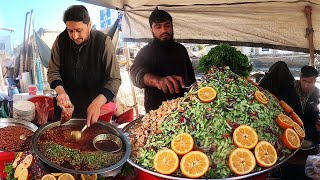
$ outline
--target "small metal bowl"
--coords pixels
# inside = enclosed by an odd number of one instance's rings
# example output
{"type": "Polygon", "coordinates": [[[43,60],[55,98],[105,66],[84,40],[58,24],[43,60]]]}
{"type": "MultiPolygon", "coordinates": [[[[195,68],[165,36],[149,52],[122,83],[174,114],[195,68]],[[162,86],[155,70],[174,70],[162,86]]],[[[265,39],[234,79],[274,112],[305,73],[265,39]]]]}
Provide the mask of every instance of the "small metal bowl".
{"type": "Polygon", "coordinates": [[[96,149],[102,151],[110,153],[113,153],[117,152],[121,150],[123,145],[121,138],[118,137],[112,134],[100,134],[96,136],[93,140],[93,144],[96,149]],[[98,147],[97,144],[100,141],[111,141],[117,145],[118,147],[118,149],[112,150],[108,151],[110,150],[105,150],[98,147]]]}

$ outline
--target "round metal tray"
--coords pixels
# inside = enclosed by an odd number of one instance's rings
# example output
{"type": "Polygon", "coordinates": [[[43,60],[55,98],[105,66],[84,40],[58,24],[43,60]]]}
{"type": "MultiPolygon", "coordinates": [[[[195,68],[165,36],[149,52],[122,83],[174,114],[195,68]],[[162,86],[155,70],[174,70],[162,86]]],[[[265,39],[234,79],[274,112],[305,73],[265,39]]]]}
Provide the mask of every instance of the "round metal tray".
{"type": "Polygon", "coordinates": [[[38,129],[38,127],[32,123],[28,121],[18,119],[10,118],[0,118],[0,128],[2,128],[10,126],[19,126],[24,127],[34,132],[38,129]]]}
{"type": "MultiPolygon", "coordinates": [[[[58,121],[59,122],[48,123],[42,126],[37,130],[33,136],[32,141],[32,145],[33,149],[36,154],[43,162],[52,167],[62,172],[67,172],[75,174],[100,174],[104,176],[113,176],[119,173],[123,164],[126,162],[130,155],[131,151],[131,146],[128,139],[124,134],[122,134],[124,133],[114,126],[108,123],[101,121],[96,122],[101,126],[104,126],[110,133],[115,135],[117,136],[122,140],[125,153],[121,160],[115,164],[111,166],[97,170],[89,171],[83,171],[66,168],[52,162],[47,159],[40,151],[37,145],[37,141],[39,137],[40,137],[42,133],[51,128],[58,126],[60,126],[60,122],[58,121]]],[[[62,125],[82,125],[82,126],[86,123],[86,119],[72,119],[62,125]]]]}
{"type": "MultiPolygon", "coordinates": [[[[299,148],[296,150],[291,154],[287,157],[282,160],[283,161],[278,162],[273,166],[269,168],[261,170],[262,171],[255,172],[248,174],[240,176],[237,176],[226,178],[223,179],[233,180],[240,179],[251,178],[255,176],[262,175],[276,168],[280,165],[282,164],[292,157],[299,149],[299,148]]],[[[153,175],[159,177],[167,179],[178,180],[195,180],[193,179],[192,179],[184,177],[178,177],[161,174],[147,169],[139,165],[134,162],[129,158],[127,161],[133,166],[145,172],[153,175]]],[[[125,133],[127,135],[129,135],[129,131],[131,128],[131,127],[140,122],[142,118],[140,118],[133,121],[128,124],[122,129],[125,133]]],[[[212,180],[217,180],[215,179],[209,179],[212,180]]],[[[206,179],[208,178],[203,178],[206,179]]]]}

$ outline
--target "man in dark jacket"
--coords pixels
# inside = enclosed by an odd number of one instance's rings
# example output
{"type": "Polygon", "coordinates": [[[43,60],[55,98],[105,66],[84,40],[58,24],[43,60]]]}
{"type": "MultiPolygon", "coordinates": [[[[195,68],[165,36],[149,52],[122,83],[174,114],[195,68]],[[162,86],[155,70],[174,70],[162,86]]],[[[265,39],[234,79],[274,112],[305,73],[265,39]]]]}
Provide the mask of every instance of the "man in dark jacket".
{"type": "Polygon", "coordinates": [[[299,115],[302,120],[304,124],[306,135],[305,139],[311,141],[315,144],[318,144],[318,132],[316,128],[316,124],[318,123],[319,115],[318,117],[319,111],[318,107],[319,103],[319,89],[315,86],[316,80],[319,74],[317,70],[311,66],[302,66],[301,71],[300,80],[296,80],[291,83],[289,87],[283,94],[282,100],[284,100],[287,104],[291,106],[295,112],[299,115]]]}
{"type": "Polygon", "coordinates": [[[71,102],[75,107],[73,117],[78,118],[86,118],[88,127],[99,119],[101,106],[110,101],[115,97],[121,83],[120,72],[112,44],[111,39],[101,32],[92,29],[89,15],[87,9],[81,5],[75,5],[68,8],[64,14],[63,20],[66,25],[66,29],[59,35],[53,45],[48,70],[48,81],[52,89],[55,89],[57,95],[56,99],[59,106],[68,106],[71,102]]]}
{"type": "Polygon", "coordinates": [[[137,55],[130,70],[130,74],[131,80],[135,86],[145,89],[144,95],[145,95],[144,103],[146,112],[156,109],[160,106],[163,101],[183,96],[185,86],[189,86],[196,81],[194,71],[186,49],[183,45],[176,43],[173,39],[173,27],[171,15],[165,11],[156,9],[151,14],[149,18],[149,22],[152,34],[153,34],[153,41],[141,49],[137,55]]]}

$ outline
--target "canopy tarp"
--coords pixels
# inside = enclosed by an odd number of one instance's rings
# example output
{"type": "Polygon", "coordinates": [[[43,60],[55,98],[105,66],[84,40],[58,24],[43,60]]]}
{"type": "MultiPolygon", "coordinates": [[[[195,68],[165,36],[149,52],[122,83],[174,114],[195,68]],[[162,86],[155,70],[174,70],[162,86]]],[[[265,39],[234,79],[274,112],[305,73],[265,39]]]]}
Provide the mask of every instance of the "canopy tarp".
{"type": "Polygon", "coordinates": [[[306,36],[307,21],[304,12],[305,6],[311,6],[312,10],[312,21],[314,33],[314,42],[315,50],[319,52],[320,48],[320,0],[156,0],[79,0],[84,2],[124,11],[122,22],[123,37],[125,41],[149,41],[152,37],[148,20],[150,13],[157,7],[160,9],[168,11],[173,17],[174,31],[174,36],[176,40],[180,42],[199,43],[209,43],[216,44],[220,42],[227,42],[232,45],[257,46],[298,51],[309,52],[309,45],[306,36]]]}

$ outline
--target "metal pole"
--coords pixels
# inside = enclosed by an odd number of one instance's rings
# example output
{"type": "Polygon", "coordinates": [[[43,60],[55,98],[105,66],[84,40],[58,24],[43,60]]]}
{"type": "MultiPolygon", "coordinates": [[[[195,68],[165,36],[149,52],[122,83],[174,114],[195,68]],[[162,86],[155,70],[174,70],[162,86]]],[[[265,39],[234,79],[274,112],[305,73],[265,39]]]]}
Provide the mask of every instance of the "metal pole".
{"type": "Polygon", "coordinates": [[[23,57],[21,57],[18,65],[19,69],[18,72],[18,76],[22,71],[23,73],[24,68],[25,54],[26,50],[25,52],[26,47],[25,43],[26,29],[27,22],[27,18],[30,12],[27,12],[26,14],[25,21],[24,32],[23,47],[21,55],[23,57]]]}
{"type": "Polygon", "coordinates": [[[30,71],[30,67],[29,67],[31,63],[30,62],[31,58],[30,60],[28,56],[29,54],[28,55],[29,47],[30,39],[30,35],[32,20],[33,8],[30,13],[29,26],[27,41],[27,48],[26,52],[25,67],[24,65],[25,69],[23,70],[28,71],[30,71]]]}
{"type": "Polygon", "coordinates": [[[312,66],[315,66],[314,61],[315,57],[314,56],[314,51],[313,34],[314,30],[313,30],[311,17],[312,11],[312,10],[311,6],[305,6],[304,12],[307,19],[306,37],[308,39],[309,43],[310,62],[311,67],[312,66]]]}

